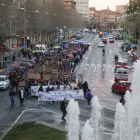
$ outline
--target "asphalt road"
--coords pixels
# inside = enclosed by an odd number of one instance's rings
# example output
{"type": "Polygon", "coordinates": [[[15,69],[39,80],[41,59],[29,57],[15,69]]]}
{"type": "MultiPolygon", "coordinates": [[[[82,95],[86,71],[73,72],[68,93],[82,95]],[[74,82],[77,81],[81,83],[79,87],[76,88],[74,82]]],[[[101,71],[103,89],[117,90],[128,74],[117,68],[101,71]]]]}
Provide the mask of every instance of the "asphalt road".
{"type": "MultiPolygon", "coordinates": [[[[96,94],[99,99],[99,101],[103,108],[103,128],[101,128],[102,136],[103,136],[103,140],[110,140],[113,133],[114,121],[115,107],[116,105],[119,101],[121,97],[120,95],[111,92],[111,86],[114,82],[114,55],[118,54],[119,58],[119,61],[126,61],[128,60],[127,56],[119,54],[120,49],[119,46],[120,46],[120,42],[111,43],[107,43],[105,46],[105,54],[103,57],[102,52],[102,48],[101,48],[97,46],[98,44],[101,40],[97,35],[88,34],[85,38],[81,39],[84,41],[90,41],[91,45],[90,49],[89,50],[84,57],[83,61],[81,63],[77,68],[76,75],[81,74],[83,74],[84,80],[88,82],[89,87],[95,97],[96,94]]],[[[52,104],[48,104],[44,103],[40,106],[38,103],[37,98],[34,97],[30,98],[25,98],[24,106],[20,107],[18,97],[16,97],[16,103],[15,107],[10,107],[10,99],[8,95],[9,90],[2,90],[4,91],[0,91],[0,108],[1,112],[0,119],[0,131],[2,135],[2,130],[5,128],[11,128],[11,126],[17,122],[36,121],[43,121],[54,124],[65,128],[66,124],[61,118],[62,117],[62,113],[60,110],[60,104],[58,103],[52,104]]],[[[84,100],[79,100],[80,115],[79,118],[81,127],[84,127],[83,126],[87,119],[90,119],[91,115],[91,108],[87,108],[88,104],[86,100],[82,99],[84,100]]],[[[130,71],[130,80],[131,82],[131,68],[130,71]]],[[[109,37],[108,35],[107,38],[109,37]]]]}

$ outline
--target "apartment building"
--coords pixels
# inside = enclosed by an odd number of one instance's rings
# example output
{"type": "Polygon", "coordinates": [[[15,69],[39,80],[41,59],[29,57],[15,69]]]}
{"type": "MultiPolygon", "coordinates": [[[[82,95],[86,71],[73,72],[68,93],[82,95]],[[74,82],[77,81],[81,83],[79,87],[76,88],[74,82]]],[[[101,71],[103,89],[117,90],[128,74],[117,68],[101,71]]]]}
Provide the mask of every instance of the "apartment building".
{"type": "Polygon", "coordinates": [[[116,7],[116,11],[119,12],[125,12],[127,9],[128,5],[117,5],[116,7]]]}
{"type": "Polygon", "coordinates": [[[108,7],[108,9],[100,10],[96,10],[96,8],[94,7],[90,7],[89,10],[89,22],[92,22],[100,24],[100,27],[105,28],[110,28],[108,27],[109,23],[117,23],[118,21],[118,17],[123,14],[123,13],[115,11],[111,11],[108,7]]]}
{"type": "Polygon", "coordinates": [[[82,17],[83,15],[83,20],[89,20],[89,0],[75,0],[76,4],[75,9],[79,12],[82,17]]]}

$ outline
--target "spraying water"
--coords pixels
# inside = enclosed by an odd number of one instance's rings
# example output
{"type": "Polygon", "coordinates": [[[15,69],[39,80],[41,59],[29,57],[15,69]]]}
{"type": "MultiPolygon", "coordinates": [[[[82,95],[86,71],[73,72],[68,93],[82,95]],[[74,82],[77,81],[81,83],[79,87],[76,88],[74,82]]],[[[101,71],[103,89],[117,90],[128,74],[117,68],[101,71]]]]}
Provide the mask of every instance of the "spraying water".
{"type": "Polygon", "coordinates": [[[129,91],[126,92],[125,97],[125,111],[124,108],[120,105],[118,105],[116,109],[115,119],[115,129],[114,127],[115,133],[113,137],[116,140],[140,140],[140,60],[136,60],[138,61],[134,63],[134,70],[132,82],[131,89],[132,90],[131,95],[129,91]],[[124,135],[124,137],[119,137],[119,139],[117,139],[117,130],[118,132],[118,136],[124,135]],[[124,119],[124,115],[125,117],[124,123],[122,119],[121,124],[119,119],[120,118],[124,119]],[[119,126],[119,132],[117,129],[116,130],[117,126],[119,126]],[[122,111],[122,114],[119,114],[120,110],[122,111]]]}
{"type": "Polygon", "coordinates": [[[99,127],[100,128],[102,120],[102,108],[100,104],[99,105],[99,100],[97,96],[95,96],[92,101],[92,104],[91,117],[90,121],[93,127],[94,131],[94,136],[95,140],[100,140],[101,138],[100,131],[99,127]]]}
{"type": "Polygon", "coordinates": [[[79,140],[79,133],[80,129],[79,120],[79,109],[78,102],[77,102],[72,99],[69,101],[69,103],[67,107],[67,114],[66,119],[67,123],[67,127],[66,127],[68,131],[68,140],[79,140]]]}
{"type": "Polygon", "coordinates": [[[127,124],[126,121],[126,113],[124,108],[122,104],[120,103],[119,102],[116,106],[115,122],[115,125],[114,129],[115,133],[113,137],[113,140],[128,140],[126,138],[127,134],[126,125],[127,124]]]}
{"type": "Polygon", "coordinates": [[[94,135],[93,130],[89,123],[89,121],[88,119],[84,126],[82,133],[81,140],[94,140],[94,135]]]}

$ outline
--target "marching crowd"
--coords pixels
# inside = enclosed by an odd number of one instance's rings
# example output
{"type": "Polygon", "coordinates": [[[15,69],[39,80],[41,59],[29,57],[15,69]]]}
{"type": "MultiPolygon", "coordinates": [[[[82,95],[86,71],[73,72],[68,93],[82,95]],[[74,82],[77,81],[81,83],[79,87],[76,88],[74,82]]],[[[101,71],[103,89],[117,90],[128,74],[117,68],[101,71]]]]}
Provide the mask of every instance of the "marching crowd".
{"type": "MultiPolygon", "coordinates": [[[[89,48],[90,47],[82,44],[77,44],[75,45],[71,45],[67,48],[64,47],[44,54],[33,54],[28,50],[27,52],[28,58],[34,60],[34,64],[30,66],[20,69],[19,68],[16,72],[10,71],[9,78],[11,84],[11,88],[9,92],[9,95],[11,99],[11,106],[14,106],[15,99],[15,95],[18,94],[19,96],[20,102],[22,106],[23,102],[23,98],[26,96],[30,97],[31,95],[31,86],[36,86],[41,85],[39,86],[48,85],[57,85],[59,89],[60,84],[61,85],[69,85],[72,83],[76,83],[76,78],[73,74],[76,67],[82,60],[83,56],[89,48]],[[38,74],[40,75],[38,79],[35,78],[37,77],[32,78],[28,78],[31,69],[32,69],[34,74],[38,74]],[[51,75],[49,79],[45,79],[43,76],[47,74],[51,75]],[[19,84],[20,82],[24,82],[24,86],[20,86],[19,84]],[[57,69],[57,72],[53,72],[53,69],[57,69]],[[45,70],[41,69],[44,65],[45,66],[45,70]]],[[[77,88],[81,89],[83,88],[84,94],[87,87],[82,87],[82,83],[78,83],[78,84],[77,88]]],[[[52,88],[48,90],[55,90],[52,88]]]]}

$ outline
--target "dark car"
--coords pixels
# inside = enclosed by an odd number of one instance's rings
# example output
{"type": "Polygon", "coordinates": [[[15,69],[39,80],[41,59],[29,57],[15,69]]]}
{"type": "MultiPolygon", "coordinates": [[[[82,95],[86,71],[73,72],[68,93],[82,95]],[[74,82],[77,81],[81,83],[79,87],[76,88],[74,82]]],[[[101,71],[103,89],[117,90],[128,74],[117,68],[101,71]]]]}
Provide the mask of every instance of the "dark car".
{"type": "Polygon", "coordinates": [[[76,39],[79,40],[81,39],[81,36],[76,36],[76,39]]]}
{"type": "Polygon", "coordinates": [[[104,44],[107,43],[107,39],[105,38],[103,38],[102,41],[104,44]]]}
{"type": "Polygon", "coordinates": [[[125,81],[118,81],[114,83],[113,84],[111,88],[112,92],[115,92],[119,94],[121,93],[125,93],[128,89],[131,93],[130,85],[131,87],[131,82],[125,81]]]}
{"type": "Polygon", "coordinates": [[[31,66],[32,65],[34,64],[34,60],[29,60],[31,59],[27,60],[24,62],[29,62],[31,66]]]}
{"type": "Polygon", "coordinates": [[[17,72],[18,68],[21,72],[22,68],[23,67],[16,66],[12,68],[10,72],[10,73],[14,73],[17,72]]]}
{"type": "Polygon", "coordinates": [[[24,68],[30,66],[31,66],[29,62],[21,62],[19,65],[19,66],[24,68]]]}

